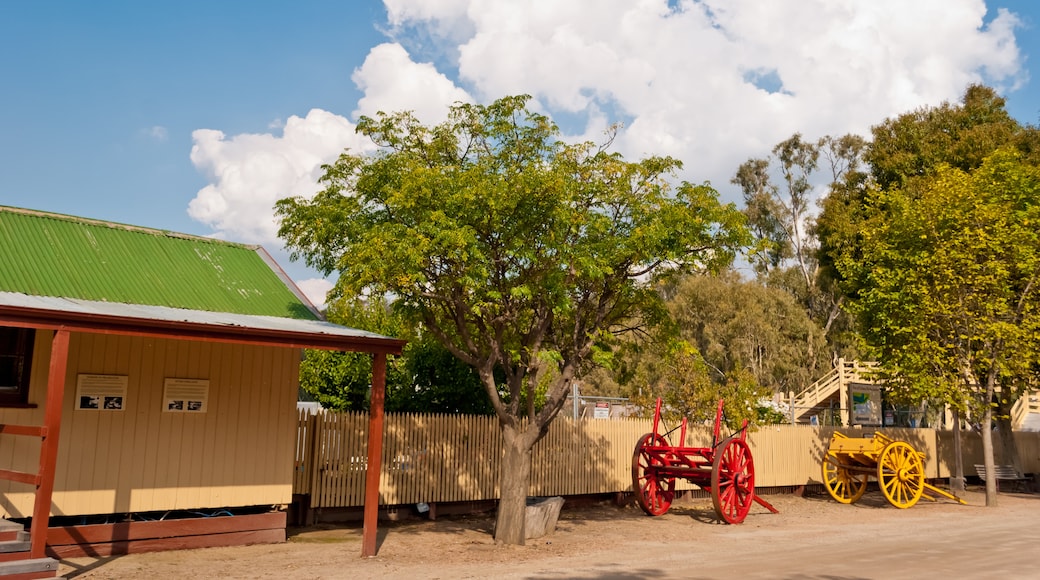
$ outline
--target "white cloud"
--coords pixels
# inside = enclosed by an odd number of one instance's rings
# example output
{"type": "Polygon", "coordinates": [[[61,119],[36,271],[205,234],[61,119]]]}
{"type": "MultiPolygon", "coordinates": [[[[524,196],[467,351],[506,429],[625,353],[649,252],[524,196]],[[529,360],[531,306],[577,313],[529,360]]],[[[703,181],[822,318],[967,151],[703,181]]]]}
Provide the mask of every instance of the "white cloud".
{"type": "Polygon", "coordinates": [[[448,108],[457,102],[472,102],[471,97],[429,63],[414,63],[401,45],[388,43],[374,47],[361,67],[354,72],[352,79],[364,95],[359,101],[355,116],[365,115],[372,116],[381,111],[389,113],[401,111],[412,111],[420,121],[430,124],[439,123],[446,119],[448,108]]]}
{"type": "Polygon", "coordinates": [[[468,28],[473,33],[457,46],[459,80],[485,101],[506,94],[531,93],[551,111],[582,114],[606,110],[629,125],[616,144],[631,158],[654,154],[676,155],[686,163],[685,177],[699,181],[709,178],[722,190],[738,164],[748,157],[765,155],[772,145],[798,131],[810,137],[851,132],[865,134],[873,123],[920,106],[959,98],[967,84],[981,81],[1010,89],[1023,78],[1022,62],[1013,35],[1018,19],[1002,9],[991,23],[983,24],[987,8],[980,0],[878,0],[871,2],[824,0],[680,0],[626,0],[444,1],[431,3],[401,0],[385,0],[392,23],[400,32],[427,26],[426,33],[451,37],[468,28]]]}
{"type": "Polygon", "coordinates": [[[473,34],[473,29],[467,16],[471,4],[471,0],[428,0],[416,2],[415,0],[383,0],[387,13],[387,20],[391,27],[390,36],[394,38],[402,38],[410,36],[417,31],[424,39],[435,39],[439,41],[437,49],[452,53],[452,47],[464,41],[473,34]]]}
{"type": "MultiPolygon", "coordinates": [[[[355,125],[345,117],[314,108],[303,118],[292,116],[286,121],[274,120],[267,126],[272,129],[282,128],[280,136],[271,133],[228,136],[219,130],[200,129],[193,132],[192,163],[211,183],[197,192],[188,209],[190,217],[215,229],[217,237],[281,248],[273,207],[276,201],[289,196],[311,196],[317,191],[322,164],[333,162],[345,148],[363,152],[375,149],[370,140],[355,133],[355,125]]],[[[470,101],[469,96],[429,64],[412,63],[400,45],[384,44],[372,49],[368,57],[352,78],[365,92],[354,115],[374,115],[379,111],[413,110],[423,122],[434,123],[443,121],[450,105],[458,101],[470,101]]]]}
{"type": "Polygon", "coordinates": [[[450,23],[460,21],[465,15],[471,0],[428,0],[417,2],[413,0],[384,0],[384,4],[387,10],[387,14],[390,24],[398,26],[409,21],[438,21],[450,23]]]}
{"type": "MultiPolygon", "coordinates": [[[[1014,34],[1021,24],[1013,14],[1001,9],[988,23],[983,0],[769,0],[385,0],[389,42],[373,47],[351,78],[363,93],[351,117],[411,109],[425,123],[439,122],[454,101],[489,101],[508,94],[529,93],[541,111],[567,119],[567,129],[576,136],[599,139],[604,126],[619,119],[627,125],[614,144],[630,160],[653,154],[673,155],[685,163],[682,179],[709,180],[731,200],[737,196],[729,181],[737,166],[749,157],[766,155],[774,144],[799,131],[809,138],[853,132],[863,134],[886,117],[960,97],[967,84],[982,81],[1007,91],[1026,78],[1014,34]]],[[[230,238],[278,245],[271,206],[281,197],[314,193],[320,164],[332,160],[345,147],[361,150],[368,146],[346,118],[315,109],[304,118],[290,117],[281,135],[227,135],[215,130],[196,130],[191,160],[211,181],[190,204],[189,214],[230,238]]]]}
{"type": "Polygon", "coordinates": [[[165,126],[156,125],[143,130],[143,133],[148,137],[159,142],[165,142],[168,138],[168,130],[165,126]]]}
{"type": "Polygon", "coordinates": [[[362,151],[372,147],[370,143],[356,135],[354,125],[343,117],[318,109],[313,109],[303,118],[292,116],[285,123],[281,137],[270,134],[243,134],[229,137],[219,130],[200,129],[193,132],[192,162],[210,181],[189,204],[188,212],[191,217],[214,228],[218,236],[249,243],[263,243],[273,247],[282,247],[276,235],[277,227],[272,208],[277,200],[296,195],[309,196],[317,191],[321,165],[332,161],[346,148],[362,151]]]}

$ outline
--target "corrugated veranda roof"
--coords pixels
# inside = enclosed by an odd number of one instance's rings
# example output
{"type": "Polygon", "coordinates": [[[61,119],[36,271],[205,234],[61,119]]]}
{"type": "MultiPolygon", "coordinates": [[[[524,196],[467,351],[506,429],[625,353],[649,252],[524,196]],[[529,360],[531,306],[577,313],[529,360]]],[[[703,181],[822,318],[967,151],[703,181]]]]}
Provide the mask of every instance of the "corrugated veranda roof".
{"type": "Polygon", "coordinates": [[[61,215],[0,206],[0,291],[117,303],[148,305],[204,311],[315,320],[319,318],[305,298],[290,289],[291,283],[260,247],[61,215]]]}

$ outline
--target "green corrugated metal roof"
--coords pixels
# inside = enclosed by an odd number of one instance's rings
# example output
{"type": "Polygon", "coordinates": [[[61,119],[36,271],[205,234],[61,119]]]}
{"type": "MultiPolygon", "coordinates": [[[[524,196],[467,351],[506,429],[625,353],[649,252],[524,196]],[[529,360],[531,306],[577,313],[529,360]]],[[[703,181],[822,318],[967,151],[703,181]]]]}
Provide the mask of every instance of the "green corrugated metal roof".
{"type": "Polygon", "coordinates": [[[216,312],[308,319],[318,319],[306,303],[289,288],[281,276],[265,259],[266,253],[259,247],[111,223],[0,206],[0,290],[31,295],[73,298],[121,303],[161,306],[216,312]]]}

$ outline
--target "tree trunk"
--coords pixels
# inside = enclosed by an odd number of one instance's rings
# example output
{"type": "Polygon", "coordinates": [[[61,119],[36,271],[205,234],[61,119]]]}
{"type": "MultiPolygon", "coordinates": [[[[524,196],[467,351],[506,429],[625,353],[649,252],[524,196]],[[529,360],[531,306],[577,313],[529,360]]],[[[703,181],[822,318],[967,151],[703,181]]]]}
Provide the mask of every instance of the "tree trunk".
{"type": "Polygon", "coordinates": [[[525,528],[526,506],[530,480],[532,448],[536,440],[527,432],[510,425],[502,425],[503,443],[503,456],[499,478],[500,496],[496,517],[494,536],[496,544],[524,545],[526,532],[525,528]]]}
{"type": "Polygon", "coordinates": [[[831,327],[840,314],[844,299],[843,295],[834,301],[828,314],[826,322],[823,329],[824,336],[829,336],[831,327]]]}
{"type": "Polygon", "coordinates": [[[987,475],[986,483],[986,507],[997,507],[996,481],[995,477],[992,429],[993,421],[993,409],[991,403],[995,387],[995,370],[991,369],[986,380],[986,394],[985,398],[986,404],[981,423],[984,463],[987,475]]]}
{"type": "Polygon", "coordinates": [[[954,465],[954,471],[951,476],[950,483],[951,490],[956,493],[963,493],[965,490],[965,483],[963,462],[962,447],[961,419],[959,411],[954,411],[953,422],[954,465]]]}

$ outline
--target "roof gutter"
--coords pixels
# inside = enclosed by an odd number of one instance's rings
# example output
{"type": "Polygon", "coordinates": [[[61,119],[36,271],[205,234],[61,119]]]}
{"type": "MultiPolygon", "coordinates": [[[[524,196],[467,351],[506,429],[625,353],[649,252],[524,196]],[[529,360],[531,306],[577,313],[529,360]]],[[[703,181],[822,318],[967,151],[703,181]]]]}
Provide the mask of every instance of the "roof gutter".
{"type": "Polygon", "coordinates": [[[61,329],[78,332],[242,344],[296,348],[310,348],[314,349],[399,355],[407,341],[382,337],[351,337],[329,334],[255,328],[244,326],[207,324],[195,322],[158,320],[103,314],[60,311],[16,306],[0,305],[0,325],[55,330],[61,329]]]}

